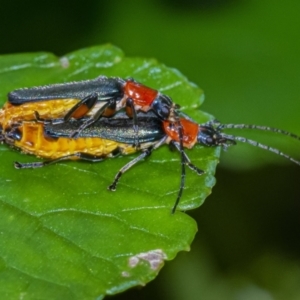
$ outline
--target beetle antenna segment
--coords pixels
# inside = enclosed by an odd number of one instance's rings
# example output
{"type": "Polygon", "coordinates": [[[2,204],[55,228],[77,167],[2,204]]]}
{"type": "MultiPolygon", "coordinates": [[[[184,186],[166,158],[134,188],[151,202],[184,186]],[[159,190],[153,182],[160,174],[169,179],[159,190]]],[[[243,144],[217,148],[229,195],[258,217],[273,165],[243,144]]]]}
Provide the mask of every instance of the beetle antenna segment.
{"type": "Polygon", "coordinates": [[[300,136],[290,132],[276,128],[265,126],[256,125],[238,124],[221,124],[217,127],[220,129],[252,129],[266,131],[270,131],[276,133],[282,134],[288,136],[289,136],[295,139],[300,140],[300,136]]]}
{"type": "MultiPolygon", "coordinates": [[[[275,148],[271,147],[267,145],[261,144],[261,143],[244,137],[229,135],[222,133],[222,137],[226,139],[238,141],[243,143],[247,143],[253,146],[258,147],[284,157],[289,160],[298,165],[300,165],[300,161],[297,160],[281,151],[275,148]]],[[[294,137],[293,135],[292,137],[294,137]]]]}

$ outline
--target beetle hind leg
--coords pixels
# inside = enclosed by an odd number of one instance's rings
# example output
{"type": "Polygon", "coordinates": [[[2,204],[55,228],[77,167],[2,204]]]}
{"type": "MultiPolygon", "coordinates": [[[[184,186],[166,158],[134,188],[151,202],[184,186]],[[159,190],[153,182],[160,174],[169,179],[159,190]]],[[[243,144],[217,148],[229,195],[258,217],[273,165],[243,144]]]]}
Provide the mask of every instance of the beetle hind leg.
{"type": "Polygon", "coordinates": [[[96,156],[98,155],[93,155],[85,153],[78,152],[78,153],[73,154],[60,157],[59,158],[46,161],[25,163],[15,162],[14,165],[16,169],[34,168],[38,168],[50,165],[50,164],[54,164],[61,161],[66,160],[85,160],[91,162],[99,162],[105,159],[107,157],[103,155],[96,156]]]}

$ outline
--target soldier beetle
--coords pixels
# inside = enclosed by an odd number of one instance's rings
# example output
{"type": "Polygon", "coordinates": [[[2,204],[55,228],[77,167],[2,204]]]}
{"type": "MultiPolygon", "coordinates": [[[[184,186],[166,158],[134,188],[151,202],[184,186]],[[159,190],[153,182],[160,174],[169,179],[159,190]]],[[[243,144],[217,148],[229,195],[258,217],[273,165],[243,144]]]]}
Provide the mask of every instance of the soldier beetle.
{"type": "Polygon", "coordinates": [[[200,176],[205,172],[193,164],[183,148],[191,149],[198,144],[209,147],[221,146],[225,150],[238,142],[247,143],[282,156],[299,165],[299,161],[276,149],[244,137],[230,135],[223,133],[223,129],[254,129],[279,133],[300,140],[299,136],[279,129],[263,126],[239,124],[222,124],[215,120],[202,124],[198,124],[186,116],[181,116],[175,123],[167,120],[162,121],[152,112],[136,114],[139,125],[139,134],[140,148],[134,147],[135,131],[130,120],[123,111],[110,118],[102,118],[80,131],[77,138],[70,137],[70,133],[79,128],[86,122],[85,118],[74,119],[61,123],[53,121],[42,120],[37,114],[35,120],[18,122],[2,130],[0,139],[9,145],[26,153],[49,159],[47,161],[24,163],[16,162],[15,167],[19,169],[26,168],[38,168],[64,160],[80,159],[95,162],[101,161],[108,157],[114,157],[119,154],[127,155],[140,151],[139,155],[121,168],[108,188],[114,191],[121,176],[138,162],[151,155],[153,151],[164,144],[168,144],[180,153],[181,161],[181,180],[179,192],[171,213],[174,213],[182,195],[185,183],[185,165],[200,176]]]}
{"type": "Polygon", "coordinates": [[[172,99],[156,90],[148,87],[131,79],[126,80],[118,77],[111,77],[101,76],[96,79],[81,81],[18,89],[13,91],[8,94],[8,102],[5,107],[5,115],[0,117],[0,123],[5,127],[14,122],[22,119],[28,120],[33,119],[34,112],[38,112],[41,117],[47,119],[53,119],[60,118],[63,123],[73,118],[77,119],[88,116],[80,126],[69,135],[74,138],[79,135],[80,131],[94,123],[102,116],[110,117],[117,111],[124,108],[128,116],[133,118],[133,123],[136,133],[138,132],[137,111],[141,111],[146,112],[150,110],[156,114],[159,119],[174,121],[176,117],[176,111],[179,106],[173,103],[172,99]]]}

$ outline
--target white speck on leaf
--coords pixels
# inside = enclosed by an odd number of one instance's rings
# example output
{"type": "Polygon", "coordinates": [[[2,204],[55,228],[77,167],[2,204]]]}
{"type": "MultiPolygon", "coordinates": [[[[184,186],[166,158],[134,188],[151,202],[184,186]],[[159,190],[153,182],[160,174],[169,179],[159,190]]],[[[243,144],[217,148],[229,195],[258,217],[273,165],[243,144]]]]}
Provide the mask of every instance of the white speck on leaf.
{"type": "Polygon", "coordinates": [[[130,277],[130,274],[128,272],[124,271],[122,273],[122,277],[130,277]]]}
{"type": "Polygon", "coordinates": [[[149,263],[151,269],[153,270],[157,270],[162,265],[164,261],[167,257],[165,253],[161,250],[159,249],[155,249],[157,250],[151,250],[147,252],[143,252],[133,256],[129,258],[129,266],[132,268],[136,267],[141,261],[145,261],[149,263]]]}
{"type": "Polygon", "coordinates": [[[70,64],[70,63],[67,57],[61,57],[60,59],[60,63],[63,69],[64,68],[69,68],[70,64]]]}

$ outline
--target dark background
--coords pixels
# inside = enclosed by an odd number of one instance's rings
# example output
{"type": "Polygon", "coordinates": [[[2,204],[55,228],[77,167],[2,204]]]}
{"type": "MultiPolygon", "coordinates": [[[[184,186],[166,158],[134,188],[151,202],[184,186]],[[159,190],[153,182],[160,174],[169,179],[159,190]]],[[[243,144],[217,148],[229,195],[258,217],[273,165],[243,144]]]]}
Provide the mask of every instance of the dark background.
{"type": "MultiPolygon", "coordinates": [[[[39,51],[48,51],[59,55],[96,44],[111,43],[123,49],[127,56],[154,57],[167,65],[178,69],[205,91],[206,99],[202,109],[214,115],[224,123],[253,123],[279,127],[300,134],[299,118],[300,104],[300,38],[300,2],[293,0],[282,1],[264,0],[184,0],[105,1],[89,0],[83,1],[55,0],[42,2],[33,1],[1,1],[0,36],[0,54],[39,51]]],[[[300,195],[299,186],[300,168],[277,156],[246,145],[240,145],[223,154],[217,172],[217,185],[203,207],[188,213],[197,219],[199,230],[190,253],[181,253],[176,260],[167,264],[156,280],[140,290],[135,289],[113,298],[118,299],[228,299],[300,299],[300,195]]],[[[272,143],[299,159],[299,142],[265,133],[252,134],[242,131],[237,134],[255,137],[266,143],[272,143]]]]}

